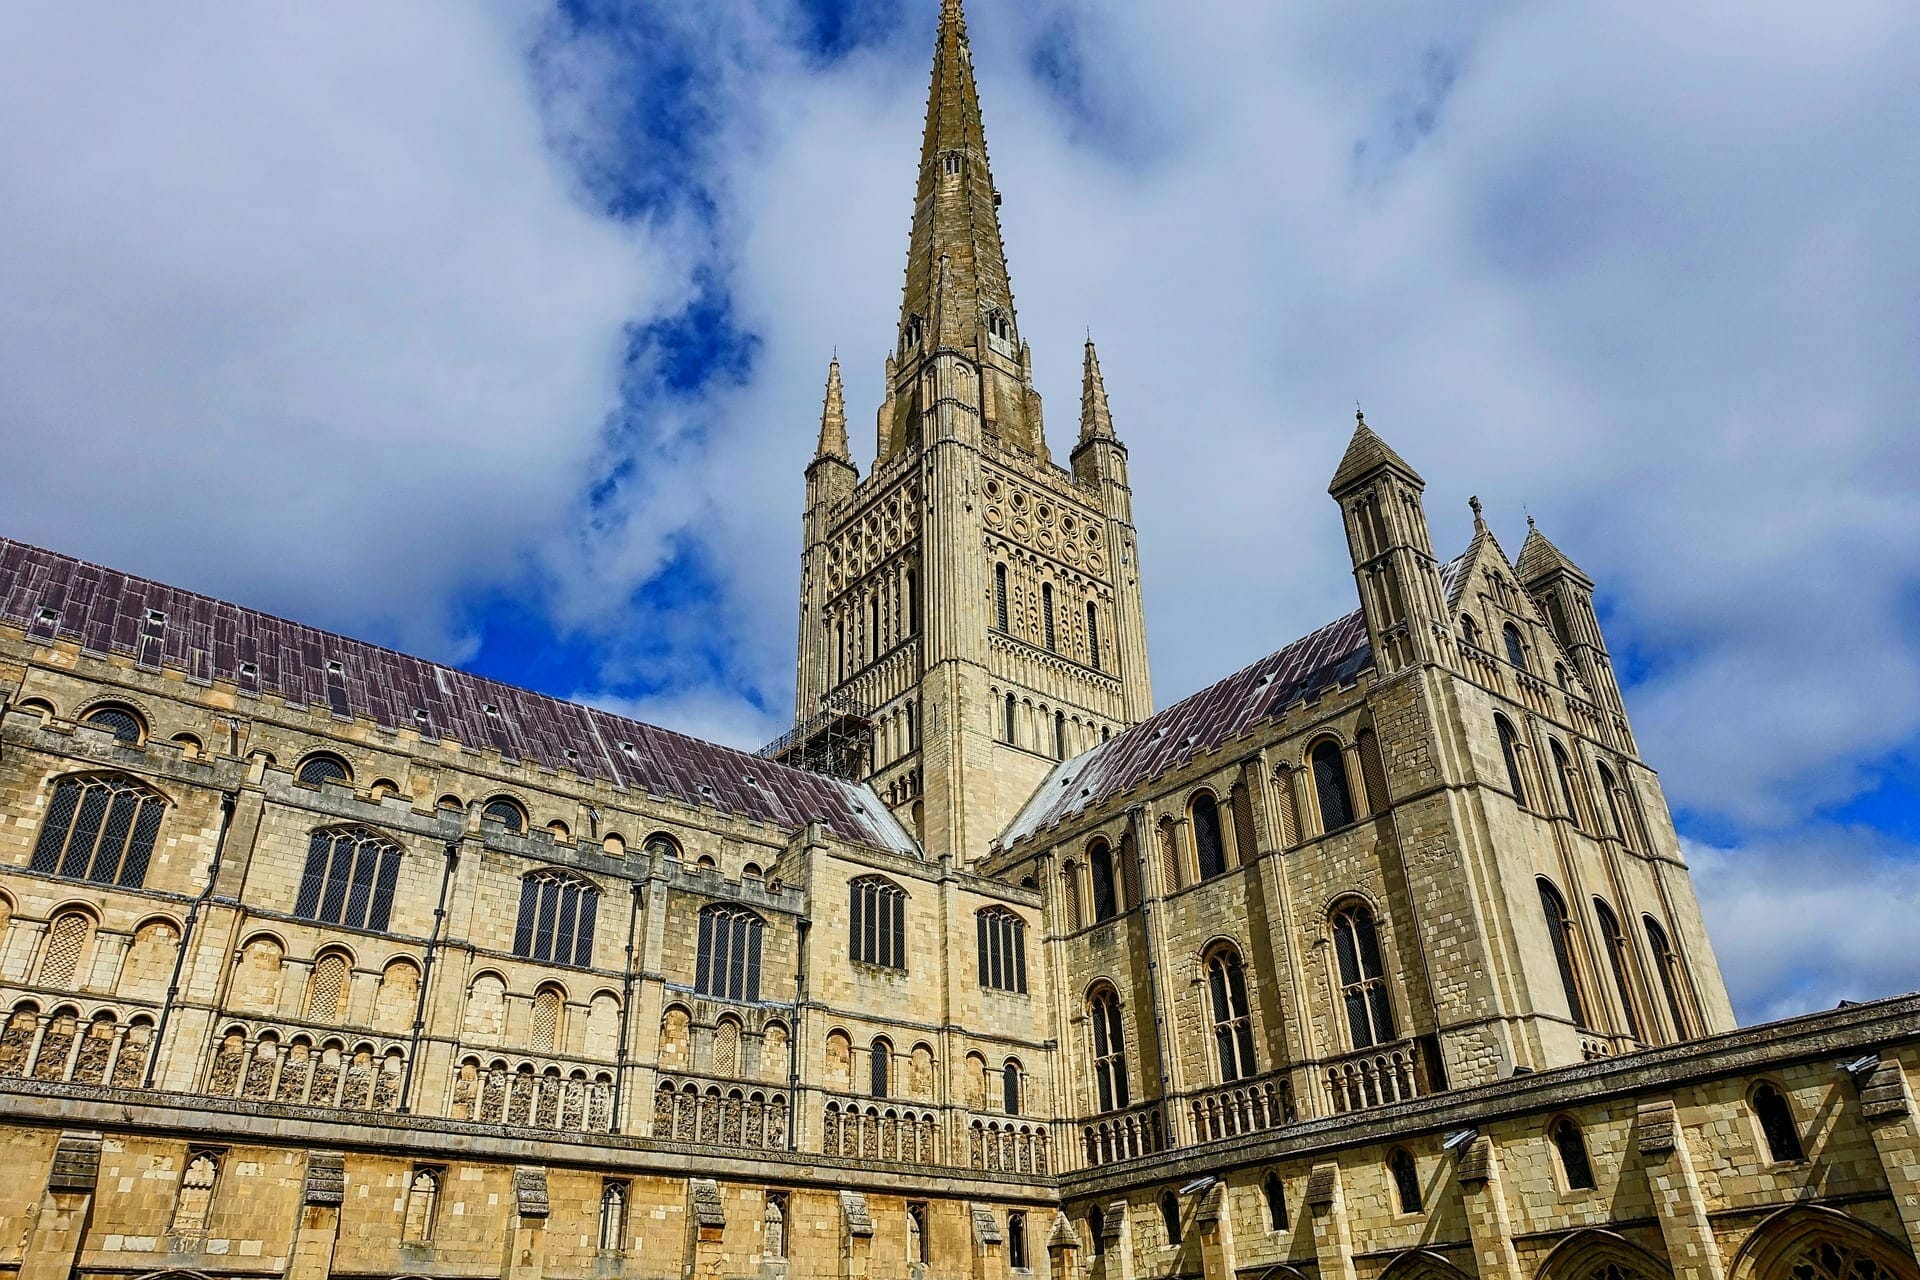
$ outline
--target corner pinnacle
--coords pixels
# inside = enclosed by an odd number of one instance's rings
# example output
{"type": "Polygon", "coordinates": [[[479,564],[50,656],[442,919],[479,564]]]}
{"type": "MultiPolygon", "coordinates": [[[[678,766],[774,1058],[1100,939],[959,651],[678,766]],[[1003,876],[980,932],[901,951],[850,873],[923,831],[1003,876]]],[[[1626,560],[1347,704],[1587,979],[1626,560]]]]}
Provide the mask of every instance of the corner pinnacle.
{"type": "Polygon", "coordinates": [[[843,388],[840,367],[836,356],[830,363],[825,394],[817,454],[816,458],[833,458],[850,462],[850,451],[847,433],[843,388]]]}

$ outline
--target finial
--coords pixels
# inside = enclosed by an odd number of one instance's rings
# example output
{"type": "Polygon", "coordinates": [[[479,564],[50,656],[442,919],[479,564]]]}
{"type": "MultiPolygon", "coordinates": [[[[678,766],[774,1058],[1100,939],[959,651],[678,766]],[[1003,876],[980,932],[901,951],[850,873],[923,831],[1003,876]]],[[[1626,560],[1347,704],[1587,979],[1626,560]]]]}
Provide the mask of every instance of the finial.
{"type": "Polygon", "coordinates": [[[1526,518],[1530,532],[1536,529],[1535,519],[1529,512],[1526,518]]]}
{"type": "Polygon", "coordinates": [[[1485,531],[1486,527],[1483,516],[1482,505],[1477,495],[1469,497],[1469,505],[1473,515],[1474,524],[1476,531],[1485,531]]]}
{"type": "Polygon", "coordinates": [[[1359,401],[1356,399],[1356,421],[1357,425],[1364,425],[1364,414],[1359,401]]]}

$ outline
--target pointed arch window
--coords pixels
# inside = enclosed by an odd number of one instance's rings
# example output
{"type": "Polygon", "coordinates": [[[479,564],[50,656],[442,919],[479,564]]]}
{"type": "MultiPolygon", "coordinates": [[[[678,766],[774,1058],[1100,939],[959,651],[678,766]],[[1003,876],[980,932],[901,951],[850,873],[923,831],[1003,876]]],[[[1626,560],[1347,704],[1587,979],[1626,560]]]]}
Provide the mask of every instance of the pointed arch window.
{"type": "Polygon", "coordinates": [[[883,1099],[890,1096],[892,1045],[886,1038],[880,1037],[873,1041],[870,1048],[870,1092],[873,1097],[883,1099]]]}
{"type": "Polygon", "coordinates": [[[604,1251],[619,1251],[624,1248],[625,1232],[630,1194],[630,1184],[623,1180],[608,1179],[603,1184],[599,1219],[598,1248],[604,1251]]]}
{"type": "Polygon", "coordinates": [[[186,1166],[180,1181],[169,1235],[197,1249],[205,1238],[208,1219],[220,1172],[221,1151],[198,1149],[189,1151],[186,1166]]]}
{"type": "Polygon", "coordinates": [[[1464,644],[1475,647],[1479,647],[1479,627],[1469,615],[1463,614],[1459,618],[1460,628],[1460,639],[1464,644]]]}
{"type": "Polygon", "coordinates": [[[761,956],[764,927],[762,918],[748,909],[722,904],[709,904],[699,914],[695,989],[697,994],[736,1001],[758,1001],[760,997],[761,956]]]}
{"type": "Polygon", "coordinates": [[[1042,583],[1043,630],[1045,646],[1049,651],[1057,650],[1053,588],[1051,583],[1042,583]]]}
{"type": "Polygon", "coordinates": [[[1190,809],[1199,879],[1204,880],[1222,874],[1227,870],[1220,816],[1218,806],[1212,794],[1204,791],[1195,794],[1190,804],[1190,809]]]}
{"type": "Polygon", "coordinates": [[[1360,758],[1363,783],[1369,812],[1376,815],[1384,813],[1388,807],[1389,801],[1384,763],[1377,736],[1371,727],[1360,729],[1356,737],[1356,751],[1360,758]]]}
{"type": "Polygon", "coordinates": [[[388,930],[403,852],[396,843],[360,828],[337,828],[312,831],[293,914],[302,919],[376,931],[388,930]]]}
{"type": "Polygon", "coordinates": [[[1528,666],[1525,647],[1519,629],[1511,622],[1503,627],[1503,637],[1507,656],[1510,663],[1523,671],[1528,670],[1528,666]]]}
{"type": "Polygon", "coordinates": [[[1614,775],[1603,761],[1597,764],[1602,790],[1605,796],[1614,834],[1631,848],[1633,843],[1628,822],[1621,801],[1620,786],[1614,775]]]}
{"type": "Polygon", "coordinates": [[[1320,811],[1322,831],[1330,833],[1350,825],[1356,820],[1341,747],[1332,739],[1324,739],[1312,749],[1310,759],[1320,811]]]}
{"type": "Polygon", "coordinates": [[[1117,900],[1112,851],[1110,846],[1104,839],[1097,839],[1087,849],[1092,890],[1094,919],[1096,923],[1111,919],[1119,913],[1120,906],[1117,900]]]}
{"type": "Polygon", "coordinates": [[[1580,1028],[1591,1029],[1582,995],[1578,963],[1578,938],[1575,925],[1558,890],[1544,877],[1537,880],[1538,891],[1571,1019],[1580,1028]]]}
{"type": "Polygon", "coordinates": [[[976,913],[979,984],[984,988],[1024,994],[1028,991],[1024,947],[1024,921],[1019,915],[1003,907],[988,907],[976,913]]]}
{"type": "Polygon", "coordinates": [[[1395,1186],[1400,1214],[1419,1214],[1424,1210],[1416,1163],[1405,1148],[1395,1148],[1388,1157],[1388,1169],[1395,1186]]]}
{"type": "Polygon", "coordinates": [[[1677,1040],[1691,1039],[1695,1033],[1692,1021],[1688,1015],[1685,997],[1685,977],[1680,959],[1672,946],[1665,930],[1650,916],[1643,916],[1643,926],[1655,958],[1669,1012],[1677,1040]]]}
{"type": "Polygon", "coordinates": [[[1089,665],[1097,670],[1101,668],[1101,656],[1096,602],[1088,601],[1086,607],[1086,618],[1089,665]]]}
{"type": "Polygon", "coordinates": [[[1174,893],[1183,887],[1175,824],[1171,817],[1163,817],[1158,824],[1156,831],[1164,893],[1174,893]]]}
{"type": "Polygon", "coordinates": [[[1183,1237],[1179,1199],[1170,1189],[1159,1194],[1158,1202],[1166,1242],[1169,1247],[1181,1245],[1183,1237]]]}
{"type": "Polygon", "coordinates": [[[1289,1229],[1289,1222],[1284,1185],[1276,1173],[1269,1171],[1262,1180],[1262,1192],[1267,1212],[1269,1231],[1282,1232],[1289,1229]]]}
{"type": "Polygon", "coordinates": [[[1089,1000],[1096,1107],[1102,1113],[1124,1109],[1129,1103],[1124,1031],[1118,994],[1112,987],[1104,985],[1095,989],[1089,1000]]]}
{"type": "Polygon", "coordinates": [[[1517,736],[1510,722],[1503,716],[1495,715],[1495,725],[1510,788],[1516,803],[1523,808],[1527,807],[1527,798],[1519,760],[1517,736]]]}
{"type": "Polygon", "coordinates": [[[403,1228],[403,1240],[412,1243],[431,1243],[436,1220],[440,1187],[440,1171],[436,1168],[416,1167],[409,1183],[403,1228]]]}
{"type": "Polygon", "coordinates": [[[1353,901],[1335,912],[1331,920],[1339,982],[1352,1046],[1356,1051],[1396,1039],[1395,1024],[1384,972],[1383,957],[1372,911],[1365,903],[1353,901]]]}
{"type": "Polygon", "coordinates": [[[1563,1116],[1552,1122],[1549,1135],[1558,1154],[1562,1171],[1568,1190],[1593,1190],[1596,1184],[1582,1131],[1570,1118],[1563,1116]]]}
{"type": "Polygon", "coordinates": [[[1240,954],[1232,946],[1221,946],[1210,955],[1206,964],[1214,1038],[1220,1079],[1223,1084],[1249,1078],[1258,1073],[1250,1017],[1246,978],[1240,954]]]}
{"type": "Polygon", "coordinates": [[[550,868],[523,877],[513,951],[519,957],[578,967],[590,967],[600,892],[596,887],[581,878],[550,868]]]}
{"type": "Polygon", "coordinates": [[[1082,907],[1079,868],[1078,863],[1070,860],[1063,865],[1061,876],[1062,899],[1068,930],[1078,930],[1082,925],[1082,907]]]}
{"type": "Polygon", "coordinates": [[[994,572],[994,593],[996,629],[1002,633],[1007,633],[1010,629],[1010,618],[1008,598],[1008,571],[1005,563],[997,563],[994,572]]]}
{"type": "Polygon", "coordinates": [[[1789,1104],[1783,1093],[1770,1082],[1762,1082],[1751,1094],[1750,1104],[1768,1150],[1769,1160],[1774,1163],[1797,1163],[1805,1160],[1805,1154],[1789,1104]]]}
{"type": "Polygon", "coordinates": [[[1643,1044],[1647,1042],[1631,976],[1631,963],[1628,941],[1613,910],[1602,898],[1594,897],[1593,906],[1607,949],[1610,967],[1629,1033],[1634,1040],[1643,1044]]]}
{"type": "Polygon", "coordinates": [[[850,885],[851,902],[849,947],[851,958],[859,962],[902,970],[906,970],[905,919],[906,893],[898,885],[879,877],[861,877],[850,885]]]}
{"type": "Polygon", "coordinates": [[[1550,748],[1566,814],[1577,827],[1585,828],[1582,810],[1577,798],[1577,781],[1573,766],[1566,752],[1558,742],[1553,742],[1550,748]]]}

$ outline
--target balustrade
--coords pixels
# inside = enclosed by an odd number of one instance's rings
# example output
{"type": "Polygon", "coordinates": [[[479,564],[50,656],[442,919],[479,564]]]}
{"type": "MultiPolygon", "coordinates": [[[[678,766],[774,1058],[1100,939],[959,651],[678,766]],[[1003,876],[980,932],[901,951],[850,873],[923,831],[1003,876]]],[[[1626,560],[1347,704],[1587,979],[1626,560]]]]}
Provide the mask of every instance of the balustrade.
{"type": "Polygon", "coordinates": [[[1375,1108],[1423,1096],[1430,1092],[1418,1044],[1410,1040],[1372,1048],[1336,1061],[1327,1066],[1325,1077],[1333,1112],[1344,1113],[1375,1108]]]}
{"type": "Polygon", "coordinates": [[[710,1081],[662,1078],[655,1092],[653,1135],[656,1139],[768,1150],[786,1148],[791,1104],[785,1092],[710,1081]]]}
{"type": "Polygon", "coordinates": [[[1048,1129],[1044,1123],[1026,1122],[1004,1116],[972,1118],[968,1127],[969,1167],[986,1171],[1046,1174],[1051,1172],[1048,1129]]]}
{"type": "Polygon", "coordinates": [[[939,1163],[936,1121],[933,1112],[877,1101],[831,1100],[826,1103],[823,1119],[822,1154],[930,1164],[939,1163]]]}
{"type": "Polygon", "coordinates": [[[1239,1081],[1193,1098],[1189,1102],[1192,1141],[1199,1143],[1276,1128],[1297,1119],[1291,1081],[1282,1073],[1277,1072],[1260,1079],[1239,1081]]]}
{"type": "Polygon", "coordinates": [[[1091,1118],[1081,1123],[1086,1164],[1090,1167],[1108,1164],[1162,1151],[1167,1147],[1167,1134],[1160,1103],[1153,1102],[1129,1110],[1091,1118]]]}

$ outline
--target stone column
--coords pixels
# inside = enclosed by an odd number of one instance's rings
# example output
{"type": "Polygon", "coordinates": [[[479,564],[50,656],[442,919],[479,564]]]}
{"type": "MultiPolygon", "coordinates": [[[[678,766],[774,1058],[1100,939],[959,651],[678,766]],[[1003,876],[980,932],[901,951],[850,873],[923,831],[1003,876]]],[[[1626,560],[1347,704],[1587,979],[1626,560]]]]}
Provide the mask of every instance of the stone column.
{"type": "Polygon", "coordinates": [[[1920,1137],[1916,1129],[1910,1093],[1902,1063],[1890,1056],[1884,1057],[1860,1085],[1860,1101],[1882,1169],[1911,1248],[1920,1255],[1920,1137]]]}
{"type": "Polygon", "coordinates": [[[1645,1167],[1653,1202],[1676,1280],[1724,1280],[1725,1270],[1700,1191],[1683,1129],[1671,1100],[1640,1105],[1636,1121],[1636,1143],[1645,1167]]]}
{"type": "Polygon", "coordinates": [[[1329,1161],[1316,1164],[1311,1168],[1304,1199],[1311,1218],[1318,1273],[1322,1280],[1356,1280],[1350,1231],[1344,1208],[1339,1166],[1329,1161]]]}
{"type": "Polygon", "coordinates": [[[66,1130],[58,1140],[46,1189],[32,1216],[18,1275],[19,1280],[69,1280],[87,1230],[98,1174],[102,1140],[98,1134],[66,1130]]]}
{"type": "Polygon", "coordinates": [[[544,1235],[550,1210],[545,1168],[532,1166],[517,1166],[514,1171],[515,1215],[509,1232],[507,1265],[503,1270],[503,1280],[541,1280],[544,1269],[544,1235]]]}
{"type": "Polygon", "coordinates": [[[1491,1280],[1523,1280],[1512,1238],[1512,1231],[1496,1154],[1490,1139],[1483,1134],[1470,1144],[1459,1162],[1455,1177],[1461,1186],[1469,1232],[1476,1258],[1478,1274],[1491,1280]]]}
{"type": "Polygon", "coordinates": [[[313,1151],[308,1158],[303,1190],[302,1209],[286,1280],[327,1280],[337,1239],[340,1213],[344,1198],[345,1177],[343,1154],[336,1152],[313,1151]]]}

